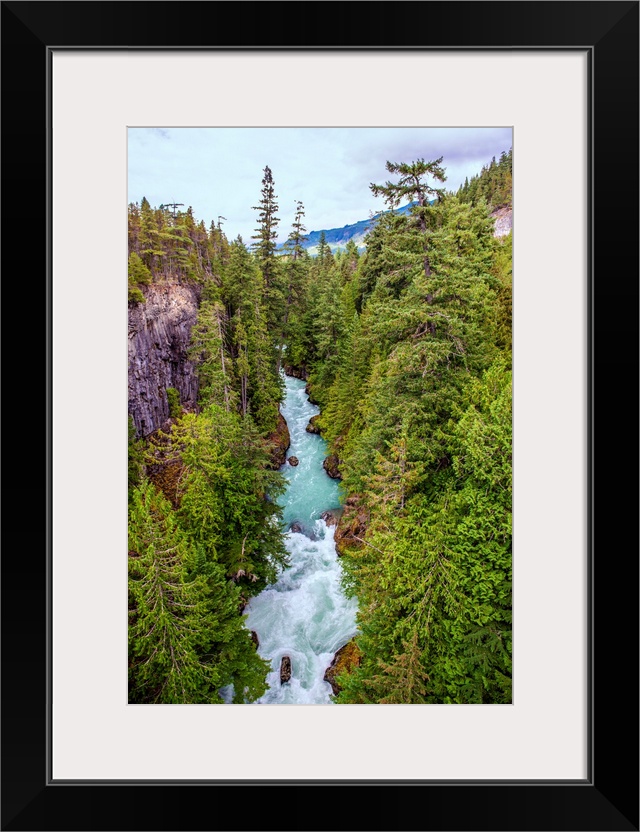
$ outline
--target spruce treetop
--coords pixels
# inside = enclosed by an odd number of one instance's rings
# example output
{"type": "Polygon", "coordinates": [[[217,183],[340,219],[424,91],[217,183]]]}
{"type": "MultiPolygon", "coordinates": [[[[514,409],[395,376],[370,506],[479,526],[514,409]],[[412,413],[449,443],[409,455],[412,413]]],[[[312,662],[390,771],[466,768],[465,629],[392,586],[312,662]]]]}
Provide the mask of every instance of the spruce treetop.
{"type": "Polygon", "coordinates": [[[445,171],[441,164],[443,160],[442,156],[437,159],[428,162],[423,159],[419,159],[411,163],[400,163],[386,162],[386,170],[393,174],[401,174],[398,182],[387,181],[384,185],[370,184],[370,189],[375,196],[383,196],[390,208],[398,207],[403,200],[407,198],[423,206],[428,202],[429,197],[436,196],[441,200],[444,196],[444,190],[430,185],[423,178],[429,176],[438,182],[444,183],[446,179],[445,171]]]}

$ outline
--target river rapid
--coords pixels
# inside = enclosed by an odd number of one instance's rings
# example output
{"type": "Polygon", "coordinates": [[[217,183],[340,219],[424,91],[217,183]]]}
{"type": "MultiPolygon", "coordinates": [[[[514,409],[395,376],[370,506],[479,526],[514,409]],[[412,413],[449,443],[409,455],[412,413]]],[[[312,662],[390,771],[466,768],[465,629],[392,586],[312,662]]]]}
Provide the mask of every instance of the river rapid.
{"type": "Polygon", "coordinates": [[[289,428],[291,443],[287,456],[300,459],[297,467],[287,463],[280,469],[287,480],[287,491],[279,498],[287,530],[294,523],[299,524],[303,532],[288,532],[285,539],[290,565],[279,574],[277,581],[251,600],[245,610],[247,628],[256,632],[259,640],[258,653],[272,664],[267,679],[269,689],[256,703],[261,704],[330,704],[332,689],[323,677],[337,650],[348,642],[356,633],[356,600],[345,596],[341,587],[341,567],[334,543],[334,527],[328,526],[321,517],[323,511],[340,508],[339,483],[328,476],[321,465],[328,451],[326,443],[319,435],[306,432],[306,425],[320,410],[309,402],[304,381],[285,375],[286,397],[281,410],[289,428]],[[291,659],[291,679],[280,685],[280,668],[283,655],[291,659]]]}

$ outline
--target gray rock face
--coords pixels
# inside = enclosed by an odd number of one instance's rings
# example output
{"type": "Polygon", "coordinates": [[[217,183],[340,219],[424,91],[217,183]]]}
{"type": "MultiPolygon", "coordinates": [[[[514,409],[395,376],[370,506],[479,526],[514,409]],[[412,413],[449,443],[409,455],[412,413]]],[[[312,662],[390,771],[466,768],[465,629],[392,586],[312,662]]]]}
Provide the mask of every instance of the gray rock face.
{"type": "Polygon", "coordinates": [[[133,419],[138,436],[146,436],[159,428],[170,416],[166,388],[175,388],[179,392],[181,405],[194,409],[197,400],[198,384],[193,363],[186,358],[191,329],[196,319],[200,297],[199,285],[164,282],[142,287],[147,302],[129,306],[128,326],[129,330],[128,355],[128,410],[133,419]]]}
{"type": "Polygon", "coordinates": [[[512,230],[513,218],[513,213],[511,208],[507,207],[503,207],[493,212],[491,216],[494,220],[494,237],[506,236],[512,230]]]}

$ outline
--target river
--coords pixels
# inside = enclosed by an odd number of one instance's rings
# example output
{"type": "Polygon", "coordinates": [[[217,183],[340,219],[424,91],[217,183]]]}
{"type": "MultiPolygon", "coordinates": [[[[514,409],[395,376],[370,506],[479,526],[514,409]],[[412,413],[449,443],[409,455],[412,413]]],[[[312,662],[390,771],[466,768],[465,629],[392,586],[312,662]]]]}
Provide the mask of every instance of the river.
{"type": "Polygon", "coordinates": [[[285,528],[289,529],[292,523],[299,523],[304,532],[287,532],[285,541],[291,564],[279,574],[278,580],[250,601],[245,611],[247,628],[256,632],[259,640],[258,654],[270,661],[272,669],[267,678],[269,689],[257,702],[261,704],[328,704],[332,702],[330,685],[322,679],[336,652],[356,634],[356,599],[345,597],[341,585],[341,567],[334,543],[334,527],[329,527],[321,517],[323,511],[340,507],[339,483],[328,476],[321,465],[328,452],[326,442],[318,435],[306,432],[306,425],[320,410],[309,402],[304,381],[286,376],[286,399],[281,409],[289,429],[291,441],[288,457],[295,456],[300,460],[296,467],[286,463],[281,470],[287,481],[286,493],[279,499],[284,512],[285,528]],[[291,659],[291,680],[280,685],[280,666],[283,655],[291,659]]]}

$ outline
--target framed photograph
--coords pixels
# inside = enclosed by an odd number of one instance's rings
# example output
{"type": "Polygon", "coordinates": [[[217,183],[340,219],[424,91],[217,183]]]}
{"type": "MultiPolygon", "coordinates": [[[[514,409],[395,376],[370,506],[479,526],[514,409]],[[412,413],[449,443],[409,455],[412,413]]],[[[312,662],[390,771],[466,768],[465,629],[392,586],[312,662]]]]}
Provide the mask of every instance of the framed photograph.
{"type": "MultiPolygon", "coordinates": [[[[3,566],[3,829],[263,829],[638,830],[637,536],[628,537],[638,504],[621,471],[634,450],[637,372],[638,229],[638,2],[316,4],[3,2],[5,291],[29,321],[33,299],[41,298],[39,323],[30,326],[23,344],[42,338],[15,430],[36,453],[35,466],[11,462],[11,490],[22,502],[10,516],[3,566]],[[122,415],[127,397],[126,304],[128,169],[131,130],[224,129],[255,131],[266,129],[505,129],[513,140],[514,663],[512,700],[503,704],[370,704],[229,708],[130,704],[126,679],[126,438],[122,415]],[[47,522],[37,544],[24,517],[36,506],[47,522]],[[31,394],[41,386],[47,431],[31,394]],[[323,812],[310,805],[319,795],[327,805],[323,812]]],[[[24,390],[24,361],[13,362],[10,348],[7,390],[24,390]]],[[[160,209],[175,212],[182,199],[171,190],[160,209]]],[[[222,201],[216,215],[196,218],[224,222],[222,201]]],[[[248,177],[239,156],[237,177],[248,177]]]]}

